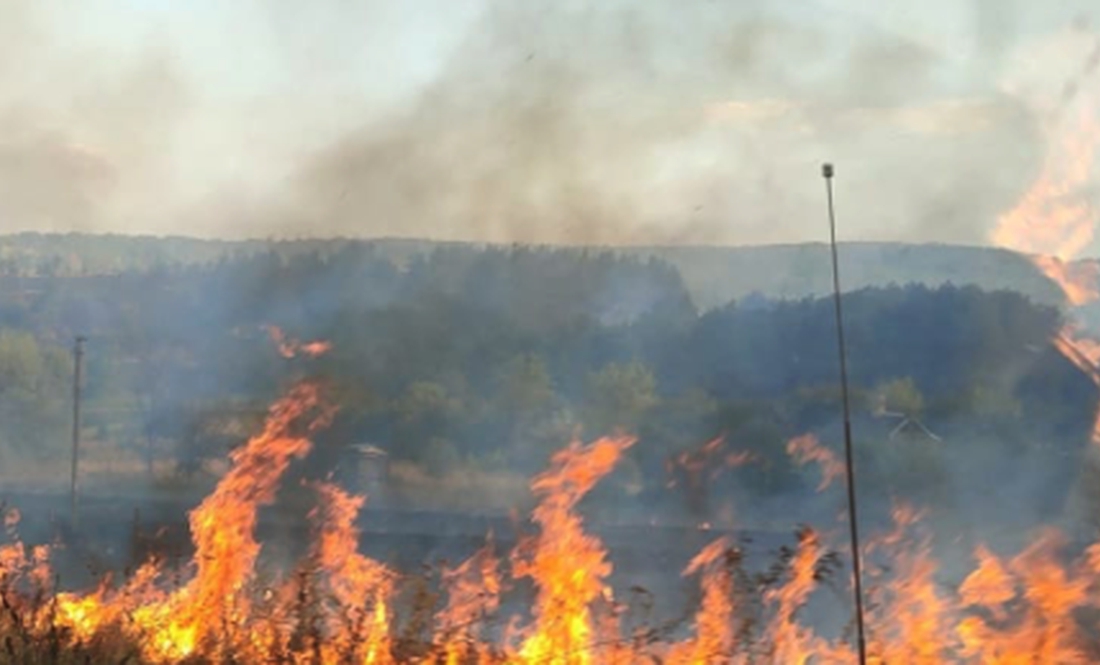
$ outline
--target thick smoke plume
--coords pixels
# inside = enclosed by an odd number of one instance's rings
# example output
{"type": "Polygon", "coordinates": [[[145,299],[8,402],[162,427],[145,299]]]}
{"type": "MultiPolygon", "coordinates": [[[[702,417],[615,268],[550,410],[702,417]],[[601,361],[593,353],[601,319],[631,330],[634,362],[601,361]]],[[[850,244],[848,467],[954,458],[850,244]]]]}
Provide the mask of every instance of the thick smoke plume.
{"type": "Polygon", "coordinates": [[[1070,72],[1088,56],[1093,27],[1068,7],[1043,11],[1018,3],[926,3],[902,16],[826,0],[769,6],[747,2],[424,2],[416,9],[385,8],[376,3],[246,3],[185,11],[153,4],[131,12],[113,0],[82,5],[16,2],[6,11],[0,50],[0,112],[7,130],[0,144],[1,230],[77,230],[237,236],[393,235],[498,241],[594,243],[753,243],[818,238],[811,216],[821,202],[815,164],[826,158],[843,164],[844,189],[860,192],[860,206],[844,212],[850,237],[981,243],[992,220],[1025,189],[1044,153],[1043,111],[1033,103],[1035,72],[1070,72]],[[1041,45],[1052,33],[1063,49],[1052,56],[1041,45]]]}
{"type": "Polygon", "coordinates": [[[803,219],[819,193],[809,167],[826,154],[851,165],[852,186],[873,192],[869,206],[853,215],[861,236],[889,224],[891,238],[978,241],[982,222],[1011,200],[1025,175],[1004,170],[1003,164],[1026,164],[1036,157],[1029,111],[987,82],[966,82],[961,90],[946,90],[941,81],[951,64],[939,54],[851,17],[805,4],[787,12],[730,4],[610,3],[599,7],[526,2],[521,8],[494,5],[482,17],[435,81],[390,119],[367,122],[310,158],[295,184],[300,216],[345,233],[442,236],[447,238],[593,243],[794,241],[806,236],[803,219]],[[1003,142],[1008,131],[1023,141],[1003,142]]]}

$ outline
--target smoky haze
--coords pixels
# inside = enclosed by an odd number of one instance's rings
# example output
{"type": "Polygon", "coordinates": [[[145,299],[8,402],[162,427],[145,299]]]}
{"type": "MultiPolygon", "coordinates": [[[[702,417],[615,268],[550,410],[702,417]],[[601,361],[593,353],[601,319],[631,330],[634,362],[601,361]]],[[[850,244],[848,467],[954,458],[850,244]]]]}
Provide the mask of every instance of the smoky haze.
{"type": "Polygon", "coordinates": [[[399,10],[374,2],[196,4],[174,8],[165,3],[104,0],[75,8],[62,2],[11,2],[0,35],[0,110],[6,131],[0,146],[0,230],[81,231],[198,235],[215,237],[402,236],[506,242],[597,243],[763,243],[818,239],[820,191],[816,165],[826,159],[838,162],[847,236],[862,239],[983,243],[998,214],[1016,201],[1043,164],[1052,104],[1076,75],[1075,98],[1094,98],[1098,83],[1080,73],[1098,34],[1084,3],[1040,10],[1027,3],[882,3],[878,10],[843,1],[777,3],[731,2],[434,2],[399,10]]]}

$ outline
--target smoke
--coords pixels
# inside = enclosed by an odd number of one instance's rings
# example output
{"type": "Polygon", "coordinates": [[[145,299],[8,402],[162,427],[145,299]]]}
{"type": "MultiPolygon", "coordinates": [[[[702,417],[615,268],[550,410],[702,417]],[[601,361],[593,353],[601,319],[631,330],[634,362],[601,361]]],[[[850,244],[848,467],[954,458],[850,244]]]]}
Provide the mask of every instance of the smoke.
{"type": "MultiPolygon", "coordinates": [[[[8,131],[0,143],[1,230],[77,230],[222,236],[391,235],[499,241],[594,243],[757,243],[807,240],[821,206],[817,164],[827,159],[838,163],[846,235],[868,239],[982,243],[996,213],[1010,206],[1029,182],[1045,150],[1038,116],[1027,92],[1001,83],[1027,64],[1033,39],[1072,22],[1072,8],[1039,11],[1022,3],[925,3],[898,14],[831,0],[766,6],[748,2],[469,2],[444,4],[425,0],[418,11],[371,2],[258,3],[179,10],[155,2],[127,12],[114,0],[75,7],[58,3],[12,2],[3,27],[0,110],[8,131]]],[[[1043,76],[1063,81],[1080,68],[1085,52],[1069,57],[1066,72],[1043,60],[1043,76]]]]}
{"type": "Polygon", "coordinates": [[[834,157],[863,203],[846,223],[859,236],[980,242],[983,222],[1011,201],[1026,179],[1026,171],[1004,165],[1034,163],[1039,154],[1033,140],[1006,144],[1004,134],[1035,138],[1027,110],[989,87],[945,93],[943,57],[917,44],[805,3],[787,13],[738,3],[676,4],[656,2],[639,6],[627,3],[494,5],[482,17],[442,73],[411,105],[385,120],[368,122],[310,157],[295,182],[296,221],[342,233],[573,243],[744,242],[804,240],[804,219],[820,199],[816,163],[834,157]]]}
{"type": "Polygon", "coordinates": [[[172,53],[150,42],[129,53],[120,43],[116,61],[110,54],[84,50],[83,44],[65,38],[74,18],[51,14],[44,4],[16,2],[5,5],[5,19],[0,29],[0,114],[5,129],[0,141],[0,215],[7,229],[29,229],[45,231],[105,230],[139,212],[147,212],[151,203],[164,197],[163,164],[158,155],[170,149],[173,130],[188,112],[189,92],[172,53]]]}

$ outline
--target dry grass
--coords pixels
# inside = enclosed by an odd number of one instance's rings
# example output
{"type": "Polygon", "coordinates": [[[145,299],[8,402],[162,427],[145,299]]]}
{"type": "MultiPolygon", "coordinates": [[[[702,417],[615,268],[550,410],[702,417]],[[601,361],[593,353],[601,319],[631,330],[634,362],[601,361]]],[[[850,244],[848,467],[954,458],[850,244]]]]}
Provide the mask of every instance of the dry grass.
{"type": "MultiPolygon", "coordinates": [[[[119,623],[104,626],[91,637],[80,641],[57,620],[56,599],[48,588],[28,583],[26,578],[0,578],[0,662],[33,665],[80,665],[100,664],[155,665],[142,656],[140,631],[124,616],[119,623]]],[[[487,643],[479,638],[505,626],[507,616],[487,616],[473,623],[441,630],[435,619],[448,601],[439,584],[439,571],[425,568],[419,575],[405,576],[392,603],[388,653],[379,662],[402,663],[464,663],[502,664],[509,661],[500,645],[487,643]],[[446,661],[446,654],[457,649],[467,652],[456,661],[446,661]]],[[[261,581],[257,580],[249,594],[255,599],[254,612],[245,624],[235,627],[222,642],[206,646],[203,654],[180,661],[180,665],[206,665],[256,662],[256,657],[272,665],[313,663],[332,627],[361,608],[332,607],[332,599],[320,591],[324,585],[316,569],[306,563],[287,582],[298,601],[283,606],[278,631],[287,638],[264,654],[258,654],[252,649],[238,651],[241,638],[256,630],[270,627],[261,581]]],[[[635,624],[622,638],[602,638],[590,647],[595,655],[614,651],[620,657],[630,653],[629,662],[654,662],[670,642],[672,633],[684,627],[690,620],[691,612],[686,612],[680,619],[660,625],[635,624]]],[[[765,582],[764,578],[752,579],[740,569],[740,557],[727,559],[732,573],[745,589],[765,582]]],[[[363,645],[367,636],[354,633],[360,628],[351,627],[350,645],[363,645]]],[[[362,653],[349,653],[338,663],[362,663],[362,653]]],[[[597,618],[609,612],[610,608],[600,606],[593,608],[597,618]]]]}

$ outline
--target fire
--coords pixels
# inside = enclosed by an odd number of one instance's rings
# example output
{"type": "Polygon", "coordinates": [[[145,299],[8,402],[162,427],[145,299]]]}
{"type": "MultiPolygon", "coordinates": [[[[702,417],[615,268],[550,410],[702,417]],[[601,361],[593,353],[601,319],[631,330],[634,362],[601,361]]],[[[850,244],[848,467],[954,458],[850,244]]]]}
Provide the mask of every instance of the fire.
{"type": "Polygon", "coordinates": [[[790,565],[790,576],[785,585],[765,592],[765,601],[775,605],[776,613],[770,631],[773,662],[789,663],[803,665],[818,653],[827,659],[831,650],[808,629],[800,625],[796,619],[796,613],[806,602],[816,585],[816,573],[819,562],[825,551],[817,534],[805,528],[800,535],[798,548],[790,565]]]}
{"type": "Polygon", "coordinates": [[[822,479],[818,487],[818,491],[823,491],[829,487],[833,481],[843,478],[846,472],[844,465],[830,449],[823,447],[814,435],[803,435],[790,440],[787,445],[787,452],[797,464],[802,465],[813,462],[819,463],[822,471],[822,479]]]}
{"type": "Polygon", "coordinates": [[[335,606],[328,617],[330,639],[323,645],[324,661],[334,663],[349,660],[357,663],[382,665],[390,662],[389,617],[388,605],[393,588],[394,574],[385,566],[358,553],[358,532],[353,523],[365,498],[351,496],[332,484],[320,484],[316,486],[321,506],[312,513],[320,528],[314,555],[318,567],[322,571],[335,606]]]}
{"type": "Polygon", "coordinates": [[[1097,369],[1097,365],[1100,361],[1100,342],[1083,336],[1072,326],[1066,326],[1053,340],[1054,346],[1069,360],[1100,386],[1100,374],[1097,369]]]}
{"type": "Polygon", "coordinates": [[[37,546],[30,549],[29,556],[27,549],[18,536],[17,527],[22,517],[17,509],[11,509],[4,512],[4,526],[11,543],[0,547],[0,598],[4,597],[4,592],[15,583],[25,579],[32,588],[48,590],[50,583],[49,555],[51,549],[47,546],[37,546]]]}
{"type": "Polygon", "coordinates": [[[280,355],[288,360],[301,354],[311,357],[318,357],[327,353],[331,350],[331,344],[326,341],[318,340],[305,342],[289,337],[279,328],[275,326],[266,326],[265,328],[280,355]]]}
{"type": "Polygon", "coordinates": [[[872,604],[886,609],[874,622],[883,642],[877,647],[883,661],[932,665],[948,661],[958,648],[951,636],[951,628],[957,615],[954,601],[939,590],[936,581],[937,566],[931,554],[932,540],[927,534],[915,532],[922,515],[910,506],[901,505],[894,508],[895,530],[868,547],[869,551],[884,550],[894,574],[873,591],[872,604]]]}
{"type": "Polygon", "coordinates": [[[155,656],[174,658],[187,656],[208,639],[215,639],[217,631],[227,629],[232,632],[243,627],[249,611],[248,597],[243,592],[252,575],[260,547],[253,537],[258,508],[272,501],[280,478],[292,459],[304,457],[312,445],[305,436],[294,431],[307,418],[304,430],[308,432],[328,422],[333,412],[321,406],[318,386],[301,383],[272,407],[263,431],[229,456],[232,466],[215,490],[191,515],[190,522],[196,549],[194,560],[196,574],[192,580],[161,603],[142,608],[136,616],[138,623],[151,624],[155,636],[152,641],[155,656]]]}
{"type": "Polygon", "coordinates": [[[696,555],[684,571],[685,576],[700,575],[703,597],[695,618],[696,637],[673,647],[668,656],[667,661],[674,664],[704,663],[715,658],[735,651],[734,579],[728,563],[737,554],[728,538],[720,538],[707,546],[696,555]]]}
{"type": "Polygon", "coordinates": [[[1030,254],[1038,254],[1064,261],[1076,258],[1094,239],[1097,209],[1090,201],[1088,187],[1094,178],[1092,173],[1100,146],[1100,126],[1094,109],[1085,107],[1063,127],[1063,133],[1055,139],[1039,177],[1017,205],[1001,217],[991,239],[995,245],[1030,254]]]}
{"type": "Polygon", "coordinates": [[[189,516],[196,553],[193,560],[195,573],[189,582],[168,594],[159,593],[154,584],[161,571],[154,561],[144,565],[125,587],[115,593],[103,586],[97,593],[84,597],[68,594],[58,595],[56,624],[69,628],[77,640],[86,640],[104,628],[120,624],[124,618],[133,623],[128,628],[139,635],[145,655],[151,662],[174,662],[197,653],[239,648],[247,641],[251,606],[247,591],[261,547],[253,535],[259,506],[272,502],[280,478],[292,459],[305,456],[311,445],[305,434],[328,423],[334,410],[321,403],[319,387],[306,383],[296,386],[270,409],[264,430],[230,455],[232,466],[209,497],[189,516]]]}
{"type": "Polygon", "coordinates": [[[1048,136],[1048,152],[1038,177],[1014,208],[1003,214],[991,235],[991,240],[995,245],[1036,256],[1036,265],[1053,281],[1061,286],[1071,304],[1082,304],[1098,297],[1095,266],[1079,270],[1071,269],[1064,263],[1077,258],[1093,242],[1098,213],[1094,199],[1094,169],[1100,145],[1100,97],[1087,79],[1095,71],[1100,45],[1099,39],[1084,56],[1085,65],[1063,87],[1061,99],[1038,101],[1048,136]]]}
{"type": "Polygon", "coordinates": [[[1041,272],[1054,282],[1059,285],[1068,302],[1075,306],[1085,305],[1100,297],[1100,266],[1096,263],[1079,263],[1067,264],[1057,257],[1040,255],[1032,258],[1033,263],[1039,268],[1041,272]]]}
{"type": "Polygon", "coordinates": [[[1008,563],[983,548],[975,554],[980,565],[965,581],[960,591],[962,602],[977,612],[959,623],[957,630],[966,656],[984,663],[1024,663],[1024,654],[1033,654],[1031,662],[1085,663],[1094,661],[1082,651],[1083,640],[1074,613],[1082,608],[1095,605],[1096,574],[1084,565],[1066,567],[1059,555],[1063,545],[1061,536],[1053,531],[1041,535],[1030,548],[1008,563]]]}
{"type": "MultiPolygon", "coordinates": [[[[1092,74],[1100,61],[1100,40],[1096,40],[1086,58],[1084,66],[1075,78],[1068,82],[1061,102],[1063,106],[1073,102],[1067,114],[1050,123],[1050,136],[1047,158],[1037,179],[1014,208],[1003,214],[991,235],[993,244],[1031,255],[1033,263],[1044,275],[1061,288],[1067,303],[1074,306],[1085,305],[1100,298],[1100,263],[1095,261],[1070,263],[1093,243],[1100,212],[1095,200],[1095,176],[1093,172],[1100,152],[1100,94],[1082,95],[1083,78],[1092,74]]],[[[1070,323],[1053,340],[1054,347],[1100,385],[1100,343],[1081,335],[1070,323]]],[[[1093,430],[1093,443],[1100,447],[1100,409],[1093,430]]]]}
{"type": "MultiPolygon", "coordinates": [[[[313,484],[318,504],[310,514],[316,532],[299,578],[285,578],[259,589],[255,580],[260,546],[253,537],[257,509],[272,500],[278,481],[290,462],[310,450],[309,433],[328,422],[332,414],[315,385],[301,383],[271,408],[265,429],[232,454],[233,467],[191,517],[196,552],[191,579],[178,586],[167,584],[161,562],[149,561],[118,589],[106,581],[91,594],[59,593],[14,629],[41,641],[61,628],[68,644],[91,645],[115,633],[135,642],[148,663],[223,662],[350,663],[540,664],[713,663],[795,663],[828,665],[853,662],[854,651],[845,639],[824,636],[801,616],[831,573],[828,537],[806,527],[769,582],[743,574],[740,549],[726,536],[710,542],[686,565],[683,576],[698,578],[702,595],[690,623],[690,636],[670,640],[650,631],[622,636],[616,600],[607,580],[613,570],[604,544],[585,529],[578,504],[636,442],[631,438],[604,438],[587,445],[575,442],[553,456],[550,467],[530,484],[539,501],[532,515],[538,531],[512,552],[511,578],[532,580],[536,589],[530,622],[512,618],[518,641],[492,636],[483,629],[501,607],[506,576],[490,542],[466,561],[441,575],[447,600],[420,646],[408,646],[397,624],[398,573],[358,552],[357,516],[365,500],[327,482],[313,484]]],[[[1093,627],[1082,619],[1100,610],[1100,542],[1070,561],[1064,539],[1053,531],[1039,535],[1029,549],[1007,561],[983,546],[974,551],[976,566],[955,591],[941,586],[929,536],[920,532],[921,512],[902,505],[894,511],[895,529],[867,544],[866,553],[889,563],[869,572],[869,649],[873,663],[1092,663],[1084,648],[1093,627]]],[[[48,586],[47,548],[28,549],[16,540],[0,548],[0,593],[7,608],[20,606],[15,580],[48,586]]],[[[812,437],[799,437],[787,447],[792,456],[834,468],[837,463],[812,437]]],[[[12,537],[19,515],[10,511],[4,520],[12,537]]],[[[0,630],[7,630],[17,612],[0,615],[0,630]]]]}
{"type": "Polygon", "coordinates": [[[682,482],[690,489],[698,489],[702,484],[715,479],[725,470],[743,466],[757,460],[750,451],[738,451],[722,454],[726,442],[722,436],[708,442],[699,448],[682,452],[666,461],[665,468],[670,477],[666,487],[673,488],[682,482]],[[677,476],[684,476],[684,481],[680,480],[677,476]]]}
{"type": "Polygon", "coordinates": [[[591,606],[596,600],[611,595],[604,581],[612,572],[611,564],[606,560],[606,552],[599,540],[584,532],[582,519],[575,510],[577,504],[595,485],[598,480],[612,471],[623,452],[636,442],[634,438],[603,438],[586,447],[577,441],[553,456],[551,468],[533,480],[532,490],[543,498],[533,512],[533,519],[542,531],[515,558],[513,563],[516,577],[531,577],[538,589],[534,610],[536,621],[533,633],[524,640],[518,655],[523,662],[556,665],[586,665],[593,662],[595,635],[591,606]]]}
{"type": "Polygon", "coordinates": [[[446,608],[437,615],[440,634],[439,641],[445,665],[459,665],[473,660],[479,663],[492,662],[492,650],[479,639],[478,627],[498,609],[503,584],[500,572],[500,564],[493,552],[491,537],[490,542],[457,568],[443,572],[443,581],[448,590],[449,599],[446,608]]]}
{"type": "Polygon", "coordinates": [[[1095,202],[1095,168],[1100,146],[1100,96],[1094,88],[1084,89],[1086,78],[1095,70],[1100,47],[1098,40],[1085,58],[1085,65],[1064,87],[1062,100],[1047,104],[1048,153],[1038,177],[1016,206],[1002,215],[990,238],[993,244],[1030,255],[1041,272],[1061,287],[1069,304],[1082,305],[1100,297],[1098,286],[1100,270],[1096,264],[1066,264],[1078,257],[1093,242],[1100,213],[1095,202]]]}
{"type": "MultiPolygon", "coordinates": [[[[501,609],[509,575],[490,542],[466,561],[441,575],[447,604],[429,615],[426,639],[412,647],[399,631],[400,574],[359,552],[357,518],[365,500],[329,483],[313,484],[318,504],[310,514],[316,533],[299,574],[260,586],[257,571],[262,546],[255,538],[258,510],[272,502],[286,469],[311,450],[310,435],[330,422],[334,412],[315,383],[299,383],[271,407],[262,430],[230,455],[230,469],[189,518],[196,553],[182,583],[172,583],[161,561],[149,561],[118,588],[107,580],[90,593],[53,593],[48,547],[27,548],[17,539],[18,511],[4,513],[10,544],[0,546],[0,631],[43,641],[61,631],[68,645],[89,645],[119,633],[138,647],[136,654],[148,663],[235,662],[388,664],[414,662],[534,665],[587,665],[643,662],[748,664],[757,663],[830,665],[855,661],[848,639],[826,637],[803,615],[831,572],[829,536],[807,527],[771,575],[750,576],[741,571],[741,552],[727,536],[710,542],[690,560],[681,575],[697,578],[702,596],[682,635],[642,632],[625,638],[620,627],[620,606],[608,581],[614,569],[602,540],[587,531],[578,504],[637,441],[627,436],[572,443],[552,457],[549,468],[533,479],[535,533],[510,553],[510,579],[535,586],[530,617],[513,617],[503,638],[489,634],[485,624],[501,609]],[[28,588],[43,591],[50,600],[25,616],[14,608],[33,605],[28,588]]],[[[895,529],[867,545],[866,553],[891,562],[869,572],[868,646],[874,665],[954,663],[1094,663],[1096,654],[1088,651],[1100,605],[1100,541],[1074,561],[1063,537],[1053,531],[1038,535],[1031,547],[1011,559],[980,545],[974,552],[975,566],[956,589],[942,587],[930,537],[920,531],[920,512],[903,506],[894,512],[895,529]]],[[[1015,208],[1003,214],[991,238],[996,244],[1033,255],[1037,269],[1061,286],[1069,303],[1080,305],[1099,298],[1100,263],[1072,263],[1093,240],[1098,213],[1087,191],[1100,142],[1100,122],[1086,107],[1065,123],[1036,182],[1015,208]]],[[[698,450],[678,455],[671,464],[693,489],[726,468],[752,461],[745,454],[723,454],[723,439],[714,439],[698,450]]],[[[844,464],[811,434],[791,439],[785,450],[798,464],[817,463],[822,471],[820,492],[845,475],[844,464]]],[[[1067,327],[1052,343],[1100,386],[1100,344],[1067,327]]],[[[270,326],[267,331],[283,358],[320,356],[331,349],[326,341],[301,342],[270,326]]],[[[12,661],[18,661],[10,638],[5,644],[12,661]]]]}

